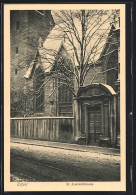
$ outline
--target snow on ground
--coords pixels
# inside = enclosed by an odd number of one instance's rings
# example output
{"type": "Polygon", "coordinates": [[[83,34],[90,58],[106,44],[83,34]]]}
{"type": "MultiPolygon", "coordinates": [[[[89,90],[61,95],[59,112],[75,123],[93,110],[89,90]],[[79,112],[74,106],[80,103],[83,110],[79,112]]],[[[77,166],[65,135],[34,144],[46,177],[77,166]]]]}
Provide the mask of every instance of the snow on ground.
{"type": "Polygon", "coordinates": [[[75,161],[77,160],[83,163],[86,158],[86,162],[87,161],[93,158],[94,161],[107,161],[107,159],[109,163],[119,163],[120,161],[120,156],[99,153],[94,151],[95,152],[89,151],[79,151],[71,150],[56,148],[47,147],[32,145],[23,144],[15,143],[11,143],[11,149],[20,150],[21,150],[22,153],[28,153],[28,152],[32,154],[36,153],[38,159],[39,156],[39,158],[43,156],[44,157],[46,155],[51,157],[49,158],[56,156],[57,154],[58,159],[66,159],[70,160],[71,158],[72,162],[74,159],[75,161]]]}

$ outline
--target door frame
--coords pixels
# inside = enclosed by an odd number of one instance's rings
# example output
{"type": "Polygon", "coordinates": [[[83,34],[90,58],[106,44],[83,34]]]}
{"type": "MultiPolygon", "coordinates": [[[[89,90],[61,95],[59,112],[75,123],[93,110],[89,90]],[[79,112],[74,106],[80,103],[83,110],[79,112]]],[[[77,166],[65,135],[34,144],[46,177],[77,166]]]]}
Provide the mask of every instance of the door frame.
{"type": "Polygon", "coordinates": [[[89,133],[88,134],[89,130],[89,119],[88,121],[89,117],[89,109],[92,107],[100,107],[101,117],[101,131],[103,135],[103,119],[104,121],[103,114],[103,103],[102,102],[98,102],[93,104],[87,104],[89,103],[84,104],[85,108],[85,113],[84,111],[85,115],[85,132],[87,139],[87,144],[88,142],[88,135],[89,133]]]}
{"type": "MultiPolygon", "coordinates": [[[[102,116],[101,118],[102,115],[101,106],[97,106],[93,105],[95,106],[88,107],[88,136],[91,135],[89,136],[93,135],[93,140],[92,140],[95,144],[97,141],[97,134],[103,134],[102,133],[102,116]],[[98,133],[96,131],[96,114],[98,110],[100,113],[100,132],[98,133]],[[94,128],[92,134],[90,131],[90,124],[89,126],[90,122],[89,119],[90,121],[90,112],[91,110],[94,116],[94,121],[93,119],[94,124],[94,128]]],[[[89,137],[88,140],[89,142],[89,137]]]]}

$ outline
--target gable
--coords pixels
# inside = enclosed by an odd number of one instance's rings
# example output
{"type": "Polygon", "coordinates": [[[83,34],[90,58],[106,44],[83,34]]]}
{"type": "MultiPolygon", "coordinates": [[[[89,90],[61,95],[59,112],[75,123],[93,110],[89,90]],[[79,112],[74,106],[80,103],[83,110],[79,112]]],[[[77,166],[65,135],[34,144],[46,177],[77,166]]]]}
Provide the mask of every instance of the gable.
{"type": "Polygon", "coordinates": [[[115,91],[114,90],[111,86],[100,83],[94,83],[96,84],[89,85],[85,87],[81,87],[78,93],[78,97],[81,98],[86,98],[90,97],[89,98],[97,96],[101,96],[105,95],[109,96],[112,95],[116,95],[115,91]]]}

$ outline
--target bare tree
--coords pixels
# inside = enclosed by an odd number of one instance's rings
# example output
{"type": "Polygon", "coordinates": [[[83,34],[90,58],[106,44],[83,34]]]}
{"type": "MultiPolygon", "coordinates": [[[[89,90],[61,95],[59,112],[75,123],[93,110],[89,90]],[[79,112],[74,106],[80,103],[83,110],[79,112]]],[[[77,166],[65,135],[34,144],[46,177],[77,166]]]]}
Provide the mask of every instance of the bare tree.
{"type": "MultiPolygon", "coordinates": [[[[112,53],[117,50],[117,42],[113,40],[116,32],[112,26],[116,26],[118,22],[119,18],[119,10],[64,10],[60,11],[54,11],[52,12],[55,22],[55,26],[52,30],[45,42],[39,39],[39,46],[37,50],[37,54],[38,54],[32,63],[29,69],[33,69],[34,75],[36,70],[40,65],[45,74],[51,72],[50,77],[43,78],[42,85],[33,93],[40,95],[43,89],[42,86],[44,85],[48,85],[52,80],[57,78],[58,85],[54,87],[48,96],[41,104],[45,104],[48,99],[55,94],[58,89],[64,84],[67,85],[68,88],[73,97],[77,98],[79,88],[83,86],[87,75],[91,68],[95,68],[96,64],[99,64],[106,57],[112,53]],[[110,44],[113,46],[105,53],[105,44],[110,44]],[[63,52],[60,51],[60,46],[63,47],[63,52]],[[35,63],[35,69],[33,68],[35,63]],[[64,54],[64,50],[65,52],[65,57],[64,54]]],[[[28,89],[30,83],[37,79],[34,77],[33,81],[29,80],[27,83],[28,89]]],[[[97,75],[91,78],[90,84],[91,84],[97,75]]],[[[105,70],[107,71],[114,70],[113,69],[105,70]]],[[[27,100],[27,94],[25,94],[26,98],[27,100]]],[[[97,73],[102,74],[103,72],[97,73]]],[[[40,77],[40,75],[35,76],[40,77]]]]}
{"type": "Polygon", "coordinates": [[[66,11],[54,11],[53,13],[55,20],[56,24],[54,30],[53,28],[54,33],[49,36],[49,42],[46,46],[46,40],[44,47],[40,48],[42,60],[48,63],[47,68],[52,67],[56,61],[58,53],[58,50],[52,48],[48,48],[49,43],[54,42],[54,44],[58,41],[63,40],[63,44],[65,52],[70,56],[70,58],[72,66],[68,66],[64,61],[63,56],[59,56],[59,59],[57,63],[56,73],[61,79],[63,78],[70,89],[73,95],[76,97],[79,88],[84,85],[85,78],[88,72],[92,67],[95,68],[95,65],[100,63],[102,59],[112,53],[116,50],[117,41],[115,42],[112,38],[115,34],[114,29],[111,29],[114,24],[114,26],[118,23],[119,17],[119,10],[84,10],[72,11],[70,10],[66,11]],[[113,45],[110,50],[106,53],[103,52],[105,48],[106,43],[113,45]],[[76,88],[73,87],[71,79],[75,79],[76,84],[76,88]]]}

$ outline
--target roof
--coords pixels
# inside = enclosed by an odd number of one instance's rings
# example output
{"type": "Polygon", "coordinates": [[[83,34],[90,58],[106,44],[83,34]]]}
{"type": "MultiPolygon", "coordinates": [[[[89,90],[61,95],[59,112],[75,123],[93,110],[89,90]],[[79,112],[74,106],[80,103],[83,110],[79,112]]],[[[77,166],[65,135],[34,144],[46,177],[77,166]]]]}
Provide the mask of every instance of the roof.
{"type": "Polygon", "coordinates": [[[79,96],[81,92],[82,94],[82,90],[83,91],[91,88],[100,87],[107,91],[110,95],[116,95],[116,93],[112,87],[106,84],[102,83],[93,83],[93,84],[85,86],[86,87],[81,87],[78,93],[79,96]]]}
{"type": "Polygon", "coordinates": [[[43,47],[39,48],[39,53],[41,57],[42,69],[43,67],[44,72],[50,72],[53,67],[55,60],[56,57],[63,43],[63,38],[58,38],[57,35],[58,37],[58,32],[56,28],[57,27],[54,27],[46,39],[43,44],[43,47]]]}
{"type": "MultiPolygon", "coordinates": [[[[62,23],[57,23],[48,36],[41,46],[39,46],[38,51],[38,52],[41,57],[40,65],[43,71],[46,73],[50,72],[52,69],[57,55],[62,45],[63,45],[65,49],[68,54],[69,55],[75,59],[71,60],[75,63],[73,64],[77,66],[79,65],[76,57],[75,57],[73,48],[68,39],[65,39],[64,32],[62,32],[67,30],[66,25],[64,22],[62,23]]],[[[89,23],[90,27],[86,32],[91,39],[86,48],[85,57],[86,61],[90,52],[90,51],[94,51],[90,55],[88,63],[92,63],[93,64],[98,61],[105,46],[111,27],[110,22],[104,23],[105,19],[106,21],[106,16],[103,16],[102,21],[98,24],[101,25],[99,29],[97,28],[99,27],[95,20],[96,19],[90,19],[94,21],[92,27],[89,23]],[[91,32],[90,30],[91,27],[91,32]]],[[[80,41],[82,38],[82,28],[81,23],[78,18],[74,18],[73,22],[78,33],[78,34],[80,41]]],[[[81,48],[79,43],[74,35],[72,35],[73,37],[73,42],[77,50],[77,55],[80,60],[81,51],[80,53],[81,48]]],[[[29,79],[34,65],[33,61],[31,65],[30,65],[28,70],[24,77],[29,79]]],[[[71,35],[69,31],[68,30],[67,34],[70,38],[71,35]]],[[[54,16],[53,18],[56,23],[54,16]]]]}
{"type": "MultiPolygon", "coordinates": [[[[91,50],[92,52],[89,58],[88,64],[93,64],[97,62],[104,48],[107,41],[107,39],[111,30],[111,22],[113,19],[114,18],[108,19],[108,16],[110,15],[103,15],[101,19],[102,20],[96,20],[96,18],[91,18],[90,22],[87,27],[88,27],[86,34],[91,38],[88,45],[87,44],[85,55],[85,59],[86,61],[91,50]]],[[[64,22],[62,23],[60,23],[59,18],[63,16],[65,19],[68,25],[69,25],[68,21],[66,19],[65,15],[59,11],[52,11],[52,15],[54,20],[56,24],[56,29],[58,29],[58,35],[61,31],[61,29],[67,31],[67,35],[70,37],[71,36],[69,31],[71,31],[69,29],[64,22]],[[56,16],[58,16],[57,20],[56,18],[56,16]],[[57,14],[57,15],[55,14],[56,12],[57,14]]],[[[78,34],[80,40],[82,40],[82,25],[80,19],[77,17],[75,17],[75,19],[73,15],[73,22],[76,30],[77,30],[78,34]]],[[[76,36],[73,35],[75,34],[72,34],[73,38],[73,42],[75,46],[77,49],[77,53],[79,60],[80,58],[80,54],[81,54],[80,50],[81,48],[80,44],[77,40],[76,36]]],[[[72,55],[73,56],[74,51],[72,45],[71,47],[68,40],[66,40],[64,44],[65,44],[65,48],[69,51],[70,55],[72,55]]],[[[79,66],[77,59],[74,54],[74,66],[75,65],[79,66]]],[[[68,9],[67,11],[68,13],[66,14],[69,14],[68,9]]],[[[111,12],[109,9],[109,13],[111,12]]]]}
{"type": "Polygon", "coordinates": [[[116,95],[116,93],[112,87],[106,84],[101,83],[100,85],[101,85],[107,89],[112,95],[116,95]]]}
{"type": "MultiPolygon", "coordinates": [[[[33,60],[28,69],[25,75],[24,74],[24,78],[29,79],[32,75],[32,74],[34,68],[36,69],[40,66],[45,73],[49,73],[52,69],[55,61],[56,56],[61,47],[63,43],[63,39],[57,38],[57,32],[56,27],[54,27],[46,39],[42,44],[42,46],[40,43],[37,51],[38,55],[40,55],[39,63],[34,67],[35,61],[35,59],[33,60]]],[[[41,39],[42,38],[38,39],[41,40],[41,39]]]]}

